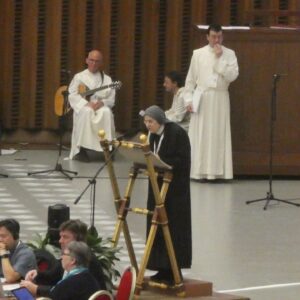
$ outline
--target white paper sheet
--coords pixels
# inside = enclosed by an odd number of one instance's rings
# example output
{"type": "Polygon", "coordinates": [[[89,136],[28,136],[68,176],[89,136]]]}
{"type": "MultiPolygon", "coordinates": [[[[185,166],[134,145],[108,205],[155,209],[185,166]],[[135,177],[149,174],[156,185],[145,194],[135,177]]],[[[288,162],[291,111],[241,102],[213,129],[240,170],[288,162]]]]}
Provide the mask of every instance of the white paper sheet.
{"type": "Polygon", "coordinates": [[[3,155],[12,155],[17,152],[17,150],[12,148],[10,149],[1,149],[0,152],[1,150],[0,154],[3,155]]]}
{"type": "Polygon", "coordinates": [[[194,91],[192,99],[192,105],[194,114],[195,113],[199,112],[200,102],[201,104],[201,98],[203,93],[203,89],[199,88],[196,88],[194,91]]]}

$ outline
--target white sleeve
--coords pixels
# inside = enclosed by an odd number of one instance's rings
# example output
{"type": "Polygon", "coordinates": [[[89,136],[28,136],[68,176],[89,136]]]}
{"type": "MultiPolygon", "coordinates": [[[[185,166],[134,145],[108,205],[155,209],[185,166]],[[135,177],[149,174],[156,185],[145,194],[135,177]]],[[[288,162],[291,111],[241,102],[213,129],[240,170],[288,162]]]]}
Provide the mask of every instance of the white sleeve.
{"type": "Polygon", "coordinates": [[[233,81],[238,77],[239,71],[237,59],[235,54],[233,50],[231,54],[227,56],[222,55],[217,61],[214,67],[214,69],[219,75],[223,76],[225,80],[229,83],[233,81]]]}
{"type": "Polygon", "coordinates": [[[77,113],[89,102],[81,96],[78,92],[79,85],[83,83],[80,80],[78,75],[76,74],[70,83],[68,91],[69,91],[69,95],[68,99],[71,106],[73,110],[77,113]]]}
{"type": "Polygon", "coordinates": [[[190,65],[188,73],[186,79],[185,84],[185,88],[183,93],[183,97],[185,105],[186,106],[191,103],[192,103],[193,93],[196,86],[197,78],[196,63],[196,59],[194,54],[193,54],[190,65]]]}
{"type": "Polygon", "coordinates": [[[176,122],[181,122],[184,118],[187,112],[184,99],[183,96],[183,90],[178,96],[176,103],[176,104],[174,107],[174,114],[172,115],[170,120],[176,122]]]}

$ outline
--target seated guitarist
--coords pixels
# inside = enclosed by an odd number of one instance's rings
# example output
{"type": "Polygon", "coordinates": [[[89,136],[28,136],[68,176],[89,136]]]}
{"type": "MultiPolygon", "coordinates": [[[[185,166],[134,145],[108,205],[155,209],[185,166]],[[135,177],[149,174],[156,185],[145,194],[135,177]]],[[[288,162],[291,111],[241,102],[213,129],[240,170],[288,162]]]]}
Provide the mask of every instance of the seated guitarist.
{"type": "MultiPolygon", "coordinates": [[[[73,159],[76,154],[83,153],[88,149],[101,152],[102,150],[99,140],[98,131],[101,129],[105,130],[107,140],[114,139],[115,131],[114,118],[111,109],[115,103],[115,90],[110,88],[102,89],[96,92],[88,98],[89,97],[84,98],[80,93],[83,86],[89,90],[96,89],[102,86],[108,85],[112,83],[111,77],[105,74],[102,69],[103,65],[103,56],[101,52],[97,50],[91,50],[86,59],[87,69],[75,75],[69,86],[69,103],[73,110],[73,128],[71,145],[71,149],[69,157],[73,159]]],[[[84,160],[88,160],[87,154],[85,157],[80,157],[84,160]]]]}

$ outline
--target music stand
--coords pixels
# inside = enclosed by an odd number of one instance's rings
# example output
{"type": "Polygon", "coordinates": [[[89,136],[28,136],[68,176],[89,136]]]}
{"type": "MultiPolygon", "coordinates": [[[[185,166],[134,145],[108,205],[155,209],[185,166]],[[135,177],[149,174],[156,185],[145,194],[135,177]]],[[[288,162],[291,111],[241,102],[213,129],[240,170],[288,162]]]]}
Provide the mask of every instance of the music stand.
{"type": "MultiPolygon", "coordinates": [[[[182,279],[180,275],[170,232],[169,227],[167,214],[164,202],[172,177],[172,167],[166,164],[150,151],[150,146],[145,135],[141,136],[142,143],[137,143],[129,141],[109,141],[104,139],[105,133],[100,130],[101,143],[107,163],[108,171],[114,196],[114,201],[118,218],[116,224],[114,234],[112,240],[112,246],[116,247],[122,230],[123,232],[131,264],[136,270],[138,274],[135,291],[135,295],[139,295],[143,287],[144,275],[158,228],[158,226],[161,226],[174,278],[175,285],[172,287],[179,296],[184,296],[185,293],[182,279]],[[151,226],[147,240],[139,271],[137,264],[128,226],[126,219],[128,212],[152,216],[151,226]],[[145,208],[130,208],[130,200],[136,178],[140,172],[144,172],[149,178],[153,191],[156,205],[154,211],[150,211],[145,208]],[[121,197],[112,161],[109,158],[109,147],[112,145],[119,147],[119,153],[134,163],[129,173],[129,178],[124,197],[121,197]],[[157,176],[162,176],[163,183],[160,189],[157,182],[157,176]]],[[[163,288],[169,288],[164,284],[160,284],[156,287],[163,288]]]]}
{"type": "Polygon", "coordinates": [[[299,207],[300,207],[300,203],[295,203],[290,201],[281,199],[274,197],[273,190],[272,191],[273,175],[273,157],[274,129],[274,125],[276,121],[276,112],[277,84],[281,76],[280,74],[274,74],[273,77],[272,89],[271,104],[270,109],[271,107],[270,118],[270,138],[269,159],[269,192],[268,190],[265,198],[263,198],[247,201],[246,200],[246,204],[249,204],[262,201],[266,201],[266,203],[262,209],[266,210],[270,202],[270,201],[274,200],[276,201],[285,203],[299,207]]]}
{"type": "Polygon", "coordinates": [[[55,167],[52,169],[45,170],[41,171],[31,172],[27,172],[28,176],[32,175],[48,173],[58,172],[62,174],[72,181],[73,177],[68,174],[78,175],[78,172],[67,170],[63,168],[61,162],[60,164],[62,149],[62,141],[64,129],[65,118],[68,112],[68,98],[69,94],[68,90],[68,86],[62,86],[56,93],[55,97],[63,97],[62,100],[62,105],[63,103],[61,115],[60,113],[58,116],[59,120],[59,145],[58,149],[59,151],[58,156],[55,167]]]}

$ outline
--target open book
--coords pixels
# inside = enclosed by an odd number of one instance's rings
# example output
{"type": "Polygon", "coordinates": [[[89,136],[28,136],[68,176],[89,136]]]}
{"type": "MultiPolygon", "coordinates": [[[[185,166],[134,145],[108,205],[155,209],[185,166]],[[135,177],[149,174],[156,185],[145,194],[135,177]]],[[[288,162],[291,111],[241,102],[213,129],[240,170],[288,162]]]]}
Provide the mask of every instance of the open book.
{"type": "MultiPolygon", "coordinates": [[[[145,154],[142,149],[135,148],[131,148],[121,147],[118,150],[120,155],[125,158],[125,159],[133,162],[139,166],[140,167],[146,168],[146,163],[145,154]]],[[[168,170],[172,170],[172,167],[161,160],[152,152],[150,152],[150,157],[155,168],[160,169],[168,170]]]]}

